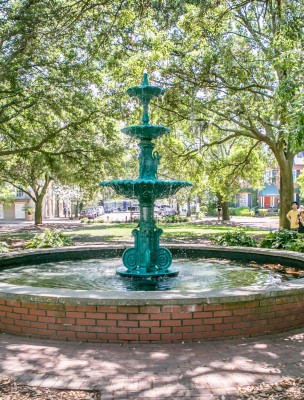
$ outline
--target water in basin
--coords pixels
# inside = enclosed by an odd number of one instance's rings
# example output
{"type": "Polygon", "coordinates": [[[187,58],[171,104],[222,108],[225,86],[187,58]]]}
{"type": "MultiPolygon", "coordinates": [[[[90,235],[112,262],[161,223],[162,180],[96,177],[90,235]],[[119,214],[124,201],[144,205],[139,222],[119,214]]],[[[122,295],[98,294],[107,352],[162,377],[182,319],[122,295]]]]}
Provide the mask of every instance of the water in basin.
{"type": "Polygon", "coordinates": [[[180,272],[179,276],[172,278],[151,279],[139,280],[135,278],[122,278],[115,274],[116,268],[121,266],[121,259],[117,258],[110,259],[95,259],[44,263],[35,265],[27,265],[10,268],[4,268],[0,270],[0,282],[25,286],[57,288],[66,288],[76,290],[96,290],[109,291],[113,290],[124,291],[146,291],[183,290],[181,291],[198,290],[209,288],[214,289],[255,286],[263,287],[276,285],[290,279],[294,279],[293,275],[286,275],[259,265],[228,260],[210,259],[178,259],[173,262],[173,266],[179,268],[180,272]]]}

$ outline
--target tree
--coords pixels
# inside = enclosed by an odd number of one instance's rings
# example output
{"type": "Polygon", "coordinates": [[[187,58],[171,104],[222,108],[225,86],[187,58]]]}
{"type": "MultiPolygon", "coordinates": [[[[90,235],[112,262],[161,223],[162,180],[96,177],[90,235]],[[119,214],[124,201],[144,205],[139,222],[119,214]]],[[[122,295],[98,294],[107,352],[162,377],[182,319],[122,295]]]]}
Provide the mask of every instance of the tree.
{"type": "Polygon", "coordinates": [[[4,185],[0,185],[0,204],[8,204],[12,203],[15,197],[15,194],[11,186],[10,186],[3,184],[4,185]]]}
{"type": "MultiPolygon", "coordinates": [[[[152,70],[157,71],[156,78],[161,84],[169,86],[164,104],[158,103],[158,108],[172,115],[168,119],[179,121],[194,121],[201,126],[205,134],[203,147],[217,146],[239,137],[251,139],[253,148],[258,143],[264,143],[273,154],[280,168],[280,226],[287,228],[288,222],[285,217],[293,197],[292,167],[294,155],[304,148],[302,124],[295,125],[295,120],[299,122],[303,113],[298,100],[303,97],[303,28],[304,6],[302,1],[261,0],[247,1],[209,1],[203,2],[182,2],[182,7],[171,10],[169,17],[162,21],[156,17],[152,28],[146,23],[146,32],[138,28],[137,34],[141,45],[147,51],[141,55],[136,54],[129,62],[135,64],[137,69],[144,58],[145,65],[152,65],[152,70]]],[[[194,154],[198,147],[189,150],[194,154]]]]}
{"type": "Polygon", "coordinates": [[[252,144],[252,140],[245,138],[237,138],[231,143],[226,142],[216,147],[209,148],[206,154],[205,163],[206,173],[208,177],[209,186],[212,192],[216,194],[218,202],[222,204],[222,221],[229,220],[229,203],[234,195],[240,191],[242,187],[257,187],[261,186],[265,168],[266,161],[265,152],[257,141],[255,148],[252,144]]]}
{"type": "Polygon", "coordinates": [[[98,134],[91,136],[87,130],[82,137],[78,131],[78,139],[72,138],[62,143],[54,142],[54,149],[47,152],[37,152],[23,153],[10,158],[4,157],[0,158],[1,176],[2,180],[10,184],[28,194],[35,204],[35,224],[42,224],[42,207],[44,198],[51,183],[56,181],[69,186],[80,185],[84,188],[93,192],[98,190],[98,184],[101,179],[116,174],[120,167],[119,162],[121,149],[115,141],[115,134],[112,135],[113,141],[113,146],[105,147],[105,138],[98,134]],[[56,147],[64,147],[64,151],[57,153],[56,147]]]}
{"type": "MultiPolygon", "coordinates": [[[[130,23],[130,19],[140,14],[140,9],[130,16],[123,10],[121,1],[105,1],[69,0],[65,1],[57,0],[46,2],[42,0],[18,0],[0,2],[1,23],[0,30],[0,157],[34,151],[46,151],[46,147],[57,138],[64,139],[68,136],[77,137],[79,129],[83,129],[88,121],[117,116],[119,111],[119,100],[114,97],[113,92],[114,85],[109,81],[107,60],[113,52],[117,52],[120,44],[114,40],[117,32],[124,32],[125,25],[130,23]],[[97,94],[106,100],[101,108],[93,101],[97,94]]],[[[136,1],[129,4],[135,11],[136,1]]]]}
{"type": "MultiPolygon", "coordinates": [[[[172,58],[167,69],[167,74],[183,94],[183,103],[192,104],[192,111],[197,121],[207,121],[210,126],[217,129],[219,136],[204,140],[206,146],[219,145],[240,136],[252,139],[254,147],[258,143],[265,143],[274,155],[280,169],[280,226],[288,227],[286,215],[293,197],[292,167],[294,155],[304,148],[303,139],[295,133],[291,117],[299,95],[303,90],[303,27],[302,23],[304,7],[302,2],[284,2],[277,0],[270,1],[220,2],[210,2],[197,6],[189,6],[187,12],[179,22],[177,32],[170,37],[174,44],[171,50],[172,58]]],[[[189,118],[175,106],[173,110],[181,117],[189,118]]]]}

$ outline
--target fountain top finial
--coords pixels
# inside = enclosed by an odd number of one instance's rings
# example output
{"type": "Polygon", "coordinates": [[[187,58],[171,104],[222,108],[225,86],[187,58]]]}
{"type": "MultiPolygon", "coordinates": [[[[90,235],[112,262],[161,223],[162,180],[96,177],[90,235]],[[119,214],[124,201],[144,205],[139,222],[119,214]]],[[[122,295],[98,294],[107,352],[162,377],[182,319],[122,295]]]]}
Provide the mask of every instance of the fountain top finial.
{"type": "Polygon", "coordinates": [[[149,86],[148,74],[146,70],[144,70],[142,85],[143,86],[149,86]]]}

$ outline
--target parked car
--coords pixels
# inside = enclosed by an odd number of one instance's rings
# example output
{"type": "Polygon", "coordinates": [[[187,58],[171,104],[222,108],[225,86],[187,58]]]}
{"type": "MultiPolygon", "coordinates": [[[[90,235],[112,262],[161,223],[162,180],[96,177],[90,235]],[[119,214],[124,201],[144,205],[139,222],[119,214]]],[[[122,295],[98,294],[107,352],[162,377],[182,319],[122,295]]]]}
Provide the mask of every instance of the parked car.
{"type": "Polygon", "coordinates": [[[159,215],[164,216],[173,216],[177,214],[177,213],[173,208],[168,205],[161,205],[159,208],[159,215]]]}
{"type": "Polygon", "coordinates": [[[93,219],[97,217],[98,216],[98,212],[97,209],[93,208],[89,208],[91,209],[84,209],[80,212],[79,217],[80,218],[86,218],[93,219]]]}
{"type": "Polygon", "coordinates": [[[92,219],[96,218],[98,216],[98,212],[97,209],[93,208],[92,208],[88,210],[86,216],[87,218],[92,219]]]}
{"type": "Polygon", "coordinates": [[[85,218],[87,215],[87,211],[89,210],[86,209],[85,209],[81,210],[81,211],[78,215],[80,219],[83,218],[85,218]]]}
{"type": "Polygon", "coordinates": [[[165,208],[164,213],[165,216],[173,216],[177,214],[177,212],[172,208],[165,208]]]}

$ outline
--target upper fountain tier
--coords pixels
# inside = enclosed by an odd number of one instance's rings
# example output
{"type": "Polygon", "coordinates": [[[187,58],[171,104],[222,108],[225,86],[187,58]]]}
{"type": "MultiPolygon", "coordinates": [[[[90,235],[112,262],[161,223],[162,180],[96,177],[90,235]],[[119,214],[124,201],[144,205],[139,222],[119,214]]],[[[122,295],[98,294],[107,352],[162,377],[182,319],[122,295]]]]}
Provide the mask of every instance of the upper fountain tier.
{"type": "Polygon", "coordinates": [[[154,97],[158,97],[164,94],[164,89],[156,86],[149,85],[148,74],[144,72],[144,77],[141,85],[132,87],[127,90],[127,94],[131,97],[135,97],[139,99],[143,106],[142,125],[129,126],[122,129],[122,132],[126,134],[135,138],[142,139],[146,139],[150,140],[155,139],[165,134],[169,134],[170,130],[164,126],[150,125],[149,122],[149,103],[154,97]]]}

